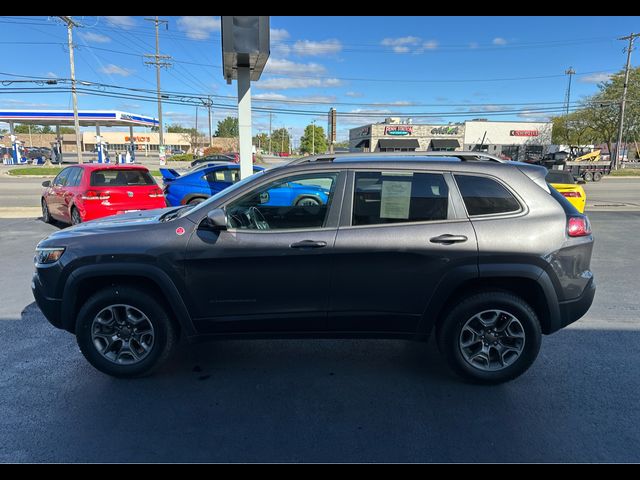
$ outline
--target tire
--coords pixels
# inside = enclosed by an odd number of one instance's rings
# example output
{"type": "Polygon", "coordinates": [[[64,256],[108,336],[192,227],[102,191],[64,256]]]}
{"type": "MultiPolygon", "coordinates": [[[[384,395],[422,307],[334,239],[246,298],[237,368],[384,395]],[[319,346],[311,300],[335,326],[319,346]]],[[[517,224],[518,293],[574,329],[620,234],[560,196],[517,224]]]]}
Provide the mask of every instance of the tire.
{"type": "Polygon", "coordinates": [[[76,207],[72,207],[71,210],[70,214],[71,220],[71,225],[77,225],[81,223],[82,223],[82,219],[78,210],[76,207]]]}
{"type": "Polygon", "coordinates": [[[43,222],[50,224],[53,224],[53,219],[50,214],[48,206],[45,199],[43,197],[41,201],[42,213],[42,218],[43,222]]]}
{"type": "Polygon", "coordinates": [[[588,171],[583,174],[583,179],[587,182],[593,181],[594,177],[592,173],[588,171]]]}
{"type": "Polygon", "coordinates": [[[197,205],[205,201],[205,199],[203,198],[194,198],[187,202],[188,205],[197,205]]]}
{"type": "Polygon", "coordinates": [[[498,384],[514,379],[524,373],[535,361],[541,345],[541,331],[540,324],[534,311],[523,299],[510,293],[502,291],[485,291],[467,297],[458,302],[438,326],[437,337],[438,348],[449,366],[454,372],[466,380],[482,384],[498,384]],[[490,322],[497,315],[495,323],[499,332],[504,324],[504,330],[493,336],[489,329],[481,324],[478,317],[482,312],[484,321],[490,322]],[[472,330],[479,330],[478,325],[485,331],[482,335],[476,335],[472,330]],[[488,350],[488,362],[484,362],[482,351],[488,350]],[[479,347],[482,352],[476,352],[479,347]]]}
{"type": "Polygon", "coordinates": [[[599,182],[602,178],[602,173],[600,172],[595,172],[593,175],[593,181],[595,182],[599,182]]]}
{"type": "Polygon", "coordinates": [[[78,314],[76,326],[76,339],[81,351],[85,357],[96,369],[110,376],[121,378],[133,378],[149,375],[169,357],[177,341],[177,333],[174,325],[160,302],[150,293],[142,289],[129,286],[112,286],[99,291],[88,299],[81,308],[78,314]],[[133,340],[137,335],[129,323],[129,318],[136,318],[141,329],[151,333],[151,339],[148,334],[133,340]],[[123,319],[127,334],[122,329],[120,338],[115,338],[117,321],[112,320],[113,328],[107,325],[109,318],[123,319]],[[105,335],[112,338],[111,348],[106,348],[105,335]],[[123,347],[129,343],[129,352],[135,352],[139,356],[138,360],[123,347]],[[123,340],[128,334],[129,341],[123,340]],[[109,316],[109,311],[117,313],[109,316]]]}
{"type": "Polygon", "coordinates": [[[311,197],[304,197],[299,199],[295,202],[295,206],[318,206],[322,205],[321,201],[315,198],[311,197]]]}

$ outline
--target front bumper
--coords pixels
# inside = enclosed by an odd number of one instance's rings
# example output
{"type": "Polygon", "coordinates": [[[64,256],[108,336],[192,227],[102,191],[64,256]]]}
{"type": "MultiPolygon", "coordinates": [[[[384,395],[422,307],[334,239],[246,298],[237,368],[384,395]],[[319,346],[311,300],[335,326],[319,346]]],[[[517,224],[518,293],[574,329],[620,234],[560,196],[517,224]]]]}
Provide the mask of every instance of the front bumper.
{"type": "Polygon", "coordinates": [[[561,322],[559,328],[563,328],[576,321],[586,314],[586,313],[592,305],[596,290],[596,286],[592,277],[591,279],[580,296],[569,301],[559,302],[561,322]]]}
{"type": "Polygon", "coordinates": [[[45,295],[43,287],[37,272],[33,276],[31,286],[36,303],[44,315],[51,324],[57,328],[62,328],[62,318],[61,314],[62,300],[48,297],[45,295]]]}

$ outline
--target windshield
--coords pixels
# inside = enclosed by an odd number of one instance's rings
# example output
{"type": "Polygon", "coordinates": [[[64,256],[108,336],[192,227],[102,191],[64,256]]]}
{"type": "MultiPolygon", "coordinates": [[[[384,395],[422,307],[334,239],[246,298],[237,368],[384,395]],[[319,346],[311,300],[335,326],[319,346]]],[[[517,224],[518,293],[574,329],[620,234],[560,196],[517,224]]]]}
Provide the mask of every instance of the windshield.
{"type": "Polygon", "coordinates": [[[197,212],[201,210],[208,210],[211,203],[222,197],[251,182],[261,175],[267,171],[265,170],[261,170],[223,190],[191,209],[186,209],[185,211],[181,211],[180,216],[189,213],[197,212]]]}

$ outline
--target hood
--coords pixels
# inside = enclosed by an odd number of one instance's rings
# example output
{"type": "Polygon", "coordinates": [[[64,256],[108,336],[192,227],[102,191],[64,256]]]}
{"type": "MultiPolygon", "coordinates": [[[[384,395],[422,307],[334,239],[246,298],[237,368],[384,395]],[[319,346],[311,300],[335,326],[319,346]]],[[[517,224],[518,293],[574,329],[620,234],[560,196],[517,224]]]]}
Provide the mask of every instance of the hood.
{"type": "Polygon", "coordinates": [[[128,230],[138,229],[143,228],[160,223],[165,218],[170,217],[170,213],[185,207],[170,207],[160,209],[146,210],[110,216],[90,221],[55,232],[48,237],[42,243],[52,244],[67,239],[97,234],[118,233],[128,230]]]}

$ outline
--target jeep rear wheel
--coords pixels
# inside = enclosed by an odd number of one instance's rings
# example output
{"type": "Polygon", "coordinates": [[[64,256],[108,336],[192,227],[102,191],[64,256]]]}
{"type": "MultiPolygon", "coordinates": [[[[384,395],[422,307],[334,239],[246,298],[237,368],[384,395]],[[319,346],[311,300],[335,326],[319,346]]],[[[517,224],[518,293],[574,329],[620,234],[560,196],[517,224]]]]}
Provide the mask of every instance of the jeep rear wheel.
{"type": "Polygon", "coordinates": [[[507,292],[495,291],[487,291],[466,297],[456,305],[440,324],[437,333],[438,347],[450,367],[459,375],[468,380],[479,383],[494,384],[509,381],[524,373],[532,364],[536,358],[541,344],[541,331],[539,322],[533,309],[521,298],[507,292]]]}
{"type": "Polygon", "coordinates": [[[176,329],[162,307],[150,293],[137,288],[126,286],[114,286],[100,291],[89,298],[81,308],[77,318],[76,335],[78,344],[84,356],[93,366],[104,373],[117,377],[137,377],[149,374],[168,358],[176,342],[176,329]]]}

